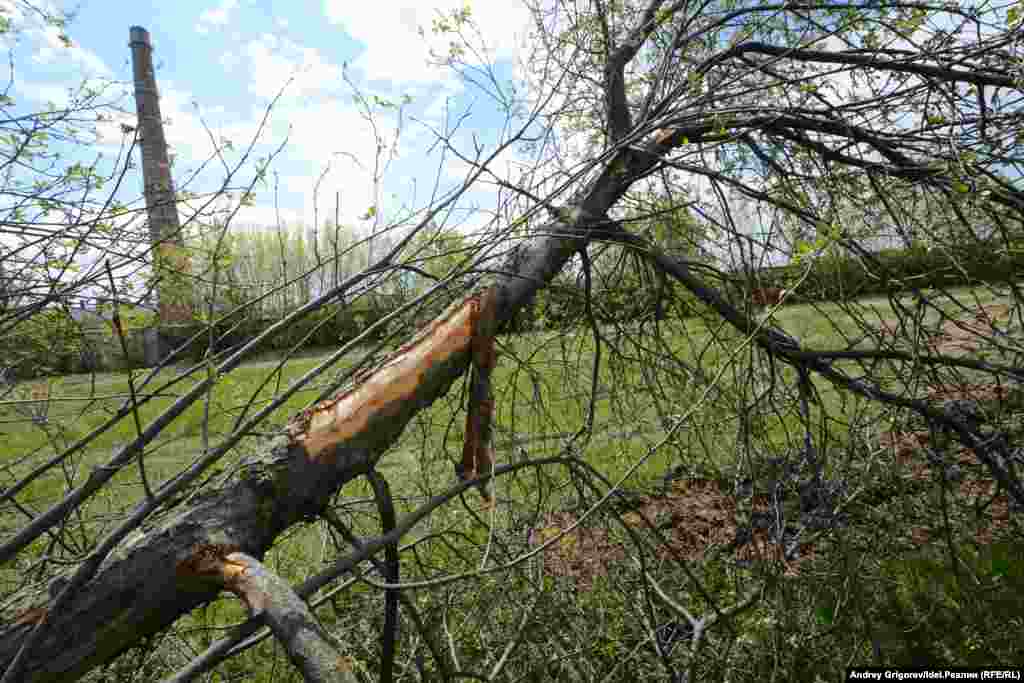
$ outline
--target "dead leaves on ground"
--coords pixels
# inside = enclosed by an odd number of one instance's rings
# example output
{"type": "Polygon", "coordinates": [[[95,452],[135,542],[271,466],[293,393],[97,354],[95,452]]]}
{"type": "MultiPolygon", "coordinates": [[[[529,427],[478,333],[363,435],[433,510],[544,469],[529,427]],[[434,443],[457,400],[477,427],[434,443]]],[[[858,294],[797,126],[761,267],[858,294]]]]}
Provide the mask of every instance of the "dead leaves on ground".
{"type": "MultiPolygon", "coordinates": [[[[924,338],[924,342],[931,352],[938,354],[969,353],[977,351],[990,342],[991,339],[1007,332],[1013,317],[1013,312],[1009,304],[995,303],[982,305],[972,314],[953,319],[945,320],[939,328],[922,328],[920,331],[924,338]]],[[[896,339],[913,335],[912,329],[896,320],[883,320],[879,326],[879,332],[883,338],[896,339]]]]}
{"type": "MultiPolygon", "coordinates": [[[[708,551],[730,544],[737,535],[737,510],[735,497],[724,492],[717,481],[705,479],[672,482],[671,492],[658,496],[641,496],[634,510],[622,514],[622,522],[637,530],[648,530],[648,522],[660,531],[666,542],[657,545],[656,554],[659,559],[694,561],[704,559],[708,551]]],[[[626,558],[626,550],[621,543],[611,540],[606,529],[589,525],[580,525],[545,551],[545,566],[553,575],[571,578],[578,589],[589,590],[597,577],[607,575],[612,566],[626,558]]],[[[764,561],[778,557],[778,544],[771,541],[769,529],[754,531],[752,541],[738,548],[734,555],[737,560],[764,561]]],[[[565,512],[549,513],[530,535],[530,545],[539,546],[579,521],[575,515],[565,512]]],[[[800,564],[814,556],[810,549],[803,546],[800,556],[785,563],[786,576],[795,576],[800,564]]],[[[762,496],[755,496],[753,502],[754,512],[768,512],[771,503],[762,496]]]]}
{"type": "MultiPolygon", "coordinates": [[[[737,500],[713,480],[696,478],[686,481],[676,481],[665,495],[641,497],[633,511],[622,513],[622,522],[638,531],[653,525],[665,539],[655,547],[659,560],[703,560],[711,550],[729,546],[737,536],[737,500]]],[[[619,542],[611,539],[606,529],[590,524],[582,524],[545,550],[545,567],[554,575],[572,579],[578,589],[591,589],[597,577],[606,576],[613,565],[626,559],[626,548],[619,542]]],[[[975,519],[974,539],[985,546],[1009,528],[1009,501],[1004,493],[996,494],[996,485],[970,448],[954,451],[952,461],[964,471],[961,477],[951,482],[953,497],[960,507],[972,506],[981,513],[975,519]]],[[[927,343],[934,353],[975,352],[987,338],[1006,330],[1013,312],[1007,304],[985,304],[968,318],[945,321],[940,329],[929,334],[927,343]]],[[[890,455],[898,476],[908,481],[929,482],[935,480],[934,468],[924,453],[932,437],[928,431],[886,432],[879,435],[879,445],[890,455]]],[[[926,397],[933,402],[968,400],[990,405],[1010,401],[1012,389],[1000,384],[964,384],[932,388],[926,397]]],[[[734,551],[734,559],[759,561],[779,559],[780,549],[770,529],[754,529],[751,540],[734,551]]],[[[565,511],[547,514],[529,536],[531,546],[539,546],[579,522],[576,516],[565,511]]],[[[786,576],[796,576],[802,564],[815,557],[813,548],[801,546],[799,556],[784,563],[786,576]]],[[[914,524],[907,534],[917,546],[934,541],[934,528],[914,524]]],[[[772,503],[763,496],[752,497],[752,514],[769,512],[772,503]]],[[[882,321],[882,335],[897,336],[899,322],[882,321]]]]}

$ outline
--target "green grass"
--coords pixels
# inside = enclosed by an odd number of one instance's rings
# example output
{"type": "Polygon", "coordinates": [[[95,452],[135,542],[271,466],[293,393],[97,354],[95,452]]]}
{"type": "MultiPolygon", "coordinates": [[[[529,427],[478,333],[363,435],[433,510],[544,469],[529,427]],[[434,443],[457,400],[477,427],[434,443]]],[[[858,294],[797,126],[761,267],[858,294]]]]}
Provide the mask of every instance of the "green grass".
{"type": "MultiPolygon", "coordinates": [[[[740,402],[771,388],[779,413],[763,402],[751,410],[746,429],[758,451],[776,452],[797,445],[803,433],[791,392],[797,376],[787,367],[778,371],[774,388],[753,374],[744,338],[730,329],[691,319],[666,323],[659,341],[630,332],[619,338],[617,351],[603,348],[591,435],[578,441],[576,454],[614,483],[626,475],[625,488],[646,491],[673,465],[684,464],[690,473],[729,478],[745,450],[736,413],[740,402]],[[658,363],[658,356],[674,356],[703,371],[704,379],[658,363]]],[[[739,621],[745,634],[721,660],[759,677],[772,675],[764,655],[809,637],[803,650],[821,645],[870,656],[863,634],[876,620],[894,628],[920,622],[921,606],[915,597],[927,592],[938,560],[893,550],[876,562],[855,542],[861,531],[850,530],[852,547],[832,549],[816,580],[777,584],[764,604],[739,621]],[[833,608],[851,572],[870,564],[862,597],[867,616],[833,608]],[[896,586],[891,609],[869,589],[873,584],[896,586]],[[779,641],[776,632],[790,633],[796,641],[779,641]]],[[[587,642],[585,663],[540,664],[550,656],[551,640],[524,643],[523,660],[536,662],[535,676],[580,677],[616,665],[648,636],[634,602],[640,586],[631,565],[597,584],[592,592],[568,600],[564,583],[539,577],[535,565],[527,563],[476,581],[471,591],[408,591],[427,619],[439,629],[443,615],[464,660],[472,662],[490,650],[486,638],[514,632],[527,590],[543,596],[533,619],[574,629],[571,642],[587,642]]],[[[585,328],[574,333],[543,332],[500,339],[501,356],[495,374],[498,459],[503,463],[561,453],[588,418],[594,341],[585,328]]],[[[88,402],[52,401],[46,426],[14,421],[22,415],[11,406],[0,406],[0,430],[5,440],[6,482],[11,482],[106,419],[122,400],[101,397],[128,392],[126,374],[60,377],[51,383],[51,396],[100,397],[88,402]]],[[[400,514],[454,482],[452,463],[461,456],[463,429],[462,382],[457,382],[446,396],[416,416],[379,464],[397,499],[400,514]]],[[[403,542],[422,539],[416,553],[403,562],[405,581],[476,569],[487,555],[493,563],[504,551],[491,540],[487,526],[475,523],[477,497],[471,494],[468,509],[458,503],[441,509],[403,542]]],[[[821,404],[811,410],[818,445],[841,451],[888,426],[877,424],[884,410],[814,378],[821,404]]],[[[504,478],[497,483],[498,498],[507,502],[494,519],[499,530],[514,535],[531,504],[556,510],[578,497],[577,485],[564,467],[504,478]]],[[[362,659],[372,661],[380,613],[381,592],[358,582],[317,612],[328,625],[354,638],[347,646],[362,659]]],[[[297,583],[344,551],[323,522],[291,529],[267,557],[268,564],[297,583]]],[[[43,510],[136,433],[129,417],[99,439],[69,467],[43,476],[18,498],[29,510],[43,510]]],[[[858,329],[855,320],[837,304],[786,306],[775,317],[809,348],[841,348],[858,329]]],[[[153,444],[145,460],[150,481],[160,482],[202,453],[203,402],[193,406],[153,444]]],[[[209,400],[209,437],[212,445],[229,432],[243,405],[274,369],[262,358],[219,380],[209,400]]],[[[125,507],[141,497],[138,469],[130,466],[88,508],[87,536],[98,536],[125,507]]],[[[242,618],[243,610],[234,600],[221,600],[183,620],[175,631],[199,650],[220,635],[216,627],[242,618]]],[[[368,484],[357,479],[338,496],[339,511],[361,535],[380,533],[368,484]]],[[[296,673],[281,663],[272,674],[265,667],[277,647],[268,641],[221,670],[249,672],[250,680],[299,681],[296,673]]],[[[698,567],[707,588],[726,605],[751,577],[721,563],[698,567]]],[[[257,393],[254,410],[321,360],[319,355],[290,360],[279,378],[257,393]]],[[[793,657],[775,662],[798,679],[833,672],[822,659],[793,657]]],[[[308,387],[281,406],[267,422],[279,427],[321,391],[308,387]]],[[[958,583],[928,601],[957,606],[975,598],[979,588],[958,583]]],[[[895,317],[885,300],[859,302],[870,323],[895,317]]],[[[833,459],[828,467],[874,477],[878,471],[860,461],[833,459]]],[[[621,675],[663,674],[650,653],[621,675]]],[[[139,412],[144,425],[175,399],[161,396],[139,412]]],[[[170,640],[156,652],[167,667],[181,666],[173,654],[182,647],[170,640]]],[[[689,579],[674,566],[664,568],[666,585],[689,586],[689,579]]],[[[964,633],[964,643],[976,641],[987,626],[980,616],[964,633]]],[[[1002,595],[1012,576],[984,584],[990,596],[1002,595]]],[[[247,437],[230,457],[259,447],[261,436],[247,437]]],[[[690,609],[703,613],[708,607],[693,593],[685,601],[690,609]]],[[[2,579],[8,589],[20,578],[5,570],[2,579]]],[[[764,357],[758,356],[753,366],[767,373],[764,357]]],[[[893,377],[889,389],[903,389],[901,378],[893,377]]],[[[165,371],[151,387],[169,379],[174,371],[165,371]]],[[[181,395],[194,379],[170,390],[181,395]]],[[[899,641],[898,633],[881,630],[891,642],[899,641]]],[[[9,530],[20,521],[10,517],[2,524],[9,530]]],[[[1018,545],[997,552],[1016,554],[1018,545]]]]}
{"type": "MultiPolygon", "coordinates": [[[[577,431],[585,420],[589,399],[593,340],[585,330],[570,340],[560,332],[543,332],[503,340],[503,359],[496,371],[499,444],[505,435],[558,434],[577,431]]],[[[126,373],[109,373],[92,376],[74,375],[50,379],[51,402],[47,410],[49,424],[40,429],[11,406],[0,406],[0,425],[9,462],[40,449],[29,462],[10,468],[6,480],[15,482],[29,467],[103,423],[129,392],[126,373]]],[[[634,389],[649,389],[637,363],[612,357],[606,350],[599,377],[599,396],[595,402],[594,424],[612,436],[596,433],[590,444],[600,462],[620,450],[626,460],[644,451],[663,431],[665,416],[656,414],[655,398],[634,389]],[[632,438],[622,439],[622,432],[644,432],[632,438]]],[[[248,400],[273,371],[273,359],[262,357],[219,379],[209,398],[209,436],[212,444],[229,432],[248,400]]],[[[839,331],[853,332],[853,320],[835,304],[783,307],[775,318],[808,348],[828,348],[844,344],[839,331]]],[[[673,323],[663,351],[694,362],[698,352],[705,367],[719,368],[742,339],[727,330],[710,331],[701,321],[694,319],[673,323]]],[[[206,418],[204,400],[191,405],[153,444],[148,459],[156,470],[169,469],[201,452],[201,426],[206,418]]],[[[461,447],[462,421],[450,419],[451,400],[424,416],[429,434],[425,445],[448,452],[461,447]]],[[[291,360],[257,395],[248,414],[260,408],[282,388],[320,362],[324,356],[310,355],[291,360]]],[[[127,418],[98,438],[81,461],[83,466],[102,463],[114,449],[136,436],[133,418],[127,418]]],[[[201,372],[138,409],[143,427],[195,383],[201,372]]],[[[279,426],[316,396],[325,382],[299,392],[273,413],[268,422],[279,426]]],[[[59,492],[65,482],[47,482],[45,477],[29,494],[41,503],[59,492]]],[[[893,318],[886,300],[860,301],[861,307],[877,310],[878,318],[893,318]]],[[[174,377],[174,370],[165,370],[143,391],[159,386],[174,377]]],[[[817,388],[834,399],[836,394],[829,384],[818,381],[817,388]]],[[[699,400],[699,392],[686,392],[676,400],[699,400]]],[[[136,384],[146,371],[136,371],[136,384]]],[[[611,477],[624,472],[621,468],[610,472],[611,477]]],[[[686,389],[681,382],[670,389],[686,389]]]]}

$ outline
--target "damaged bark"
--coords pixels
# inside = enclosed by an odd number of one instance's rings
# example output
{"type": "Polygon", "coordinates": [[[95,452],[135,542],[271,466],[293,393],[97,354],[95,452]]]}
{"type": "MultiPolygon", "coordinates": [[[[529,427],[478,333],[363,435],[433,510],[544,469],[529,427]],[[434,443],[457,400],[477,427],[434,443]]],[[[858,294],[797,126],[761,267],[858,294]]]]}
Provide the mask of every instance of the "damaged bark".
{"type": "MultiPolygon", "coordinates": [[[[77,569],[64,593],[47,603],[48,616],[37,623],[11,623],[0,627],[0,660],[10,681],[70,681],[115,657],[141,640],[172,625],[179,617],[216,598],[218,590],[206,584],[183,580],[174,569],[203,546],[229,546],[260,560],[280,533],[299,522],[316,517],[345,483],[368,472],[416,413],[441,398],[470,365],[475,348],[485,376],[489,359],[486,338],[507,321],[570,260],[591,235],[591,226],[602,225],[605,212],[658,159],[652,150],[621,149],[573,207],[558,211],[559,219],[539,227],[538,235],[511,255],[500,275],[449,308],[382,363],[356,379],[334,397],[294,417],[283,436],[271,440],[262,454],[246,461],[229,481],[196,497],[188,509],[148,521],[108,556],[98,551],[77,569]]],[[[471,449],[477,476],[485,469],[478,445],[487,443],[477,438],[471,449]]],[[[475,419],[483,426],[485,414],[477,403],[475,419]]]]}
{"type": "MultiPolygon", "coordinates": [[[[465,437],[462,461],[456,465],[456,475],[465,481],[489,476],[493,470],[494,457],[491,443],[494,403],[491,382],[491,375],[496,363],[494,319],[495,300],[493,289],[487,291],[479,300],[473,313],[474,319],[473,327],[475,331],[471,344],[472,371],[466,420],[465,437]]],[[[486,479],[477,485],[486,507],[494,503],[492,480],[486,479]]]]}

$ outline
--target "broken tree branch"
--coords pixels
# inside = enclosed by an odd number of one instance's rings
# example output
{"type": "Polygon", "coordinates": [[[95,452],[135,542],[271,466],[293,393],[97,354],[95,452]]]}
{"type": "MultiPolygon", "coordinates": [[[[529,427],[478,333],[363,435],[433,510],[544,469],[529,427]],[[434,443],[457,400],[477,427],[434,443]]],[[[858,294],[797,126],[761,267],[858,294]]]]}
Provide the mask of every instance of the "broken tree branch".
{"type": "Polygon", "coordinates": [[[229,546],[219,545],[205,545],[197,548],[192,556],[179,563],[177,567],[178,576],[184,581],[195,580],[210,582],[235,594],[242,600],[251,615],[262,615],[277,639],[287,651],[290,659],[308,683],[359,683],[353,672],[352,660],[340,653],[340,648],[319,622],[306,604],[292,589],[290,585],[256,559],[229,546]]]}

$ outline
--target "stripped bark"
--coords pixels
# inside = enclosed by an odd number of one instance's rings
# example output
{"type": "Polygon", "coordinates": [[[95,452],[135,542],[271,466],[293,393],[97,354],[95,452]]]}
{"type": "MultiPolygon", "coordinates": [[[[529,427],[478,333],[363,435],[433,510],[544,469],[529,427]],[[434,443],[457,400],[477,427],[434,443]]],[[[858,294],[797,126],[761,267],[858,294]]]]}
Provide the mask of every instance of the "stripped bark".
{"type": "Polygon", "coordinates": [[[751,293],[751,300],[752,304],[759,307],[776,306],[782,303],[787,293],[785,289],[777,287],[766,287],[754,289],[751,293]]]}
{"type": "Polygon", "coordinates": [[[0,661],[13,681],[71,681],[98,665],[110,661],[142,639],[166,629],[181,616],[214,599],[218,591],[205,584],[181,581],[173,568],[203,546],[222,544],[261,559],[280,533],[297,523],[315,517],[345,483],[366,473],[397,438],[414,415],[443,395],[470,364],[474,338],[483,339],[499,328],[555,276],[591,235],[591,226],[603,224],[602,215],[658,160],[659,144],[653,141],[644,151],[633,147],[620,149],[572,207],[558,211],[559,218],[538,228],[537,235],[510,256],[501,274],[453,305],[372,371],[363,374],[335,396],[294,417],[283,436],[270,440],[261,454],[246,461],[229,481],[198,496],[188,509],[154,520],[118,547],[109,557],[95,555],[83,564],[64,595],[40,607],[63,603],[38,625],[10,623],[0,627],[0,661]],[[18,657],[25,644],[29,650],[18,657]]]}
{"type": "MultiPolygon", "coordinates": [[[[493,469],[494,457],[491,445],[494,404],[491,383],[491,375],[496,363],[494,316],[495,303],[492,290],[488,290],[473,312],[475,333],[471,343],[472,359],[472,372],[466,421],[465,438],[462,461],[456,465],[456,475],[465,481],[489,476],[493,469]]],[[[485,478],[477,487],[486,506],[493,504],[493,481],[485,478]]]]}
{"type": "MultiPolygon", "coordinates": [[[[230,548],[252,558],[262,558],[283,531],[322,512],[343,484],[371,470],[417,412],[441,397],[472,363],[474,371],[463,466],[468,475],[484,475],[487,442],[489,373],[493,365],[493,330],[506,322],[582,248],[598,229],[612,230],[602,236],[636,244],[625,232],[603,219],[631,185],[661,163],[672,147],[719,143],[729,140],[750,141],[783,139],[827,161],[949,189],[954,181],[943,169],[893,147],[891,137],[835,116],[835,110],[754,108],[704,115],[674,104],[681,90],[643,108],[658,115],[633,129],[624,92],[623,69],[656,24],[660,2],[652,0],[634,34],[616,49],[608,42],[607,97],[609,137],[619,146],[596,151],[601,175],[585,183],[568,207],[551,207],[558,218],[537,228],[537,236],[507,261],[504,270],[448,310],[380,365],[358,378],[337,395],[294,418],[285,431],[223,483],[207,488],[184,509],[154,518],[144,502],[135,513],[148,524],[125,543],[112,533],[77,570],[67,585],[12,623],[0,626],[0,660],[10,681],[72,680],[169,626],[182,615],[214,599],[220,588],[181,570],[208,547],[230,548]],[[885,161],[852,157],[844,145],[828,146],[809,136],[814,132],[873,147],[885,161]],[[661,129],[644,145],[643,138],[655,125],[661,129]]],[[[964,425],[928,411],[927,406],[885,393],[867,379],[847,377],[832,366],[831,357],[803,350],[795,340],[742,314],[692,273],[685,263],[648,250],[649,258],[728,322],[785,362],[797,364],[872,399],[914,409],[938,424],[942,419],[989,465],[994,447],[964,425]]],[[[697,67],[698,76],[745,53],[864,66],[953,82],[1008,86],[1016,81],[960,71],[848,53],[822,60],[818,53],[746,43],[697,67]]],[[[8,560],[62,521],[134,456],[126,450],[108,471],[98,474],[58,506],[32,520],[14,540],[5,544],[8,560]]],[[[665,162],[739,190],[743,195],[775,205],[812,224],[820,218],[809,209],[749,186],[719,170],[685,164],[685,160],[665,162]]],[[[1021,209],[1020,193],[1014,187],[993,188],[993,200],[1021,209]]],[[[1020,501],[1024,492],[1004,477],[998,481],[1020,501]]],[[[154,435],[167,425],[153,423],[154,435]]],[[[194,481],[202,468],[188,473],[194,481]]],[[[179,403],[181,411],[195,398],[179,403]]],[[[686,5],[674,2],[672,12],[686,5]]]]}

